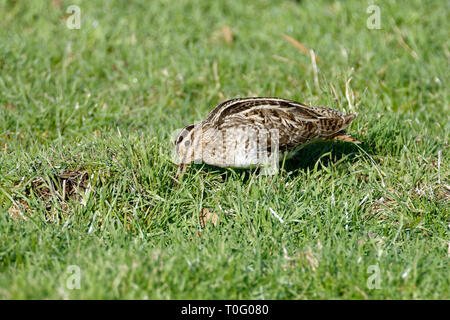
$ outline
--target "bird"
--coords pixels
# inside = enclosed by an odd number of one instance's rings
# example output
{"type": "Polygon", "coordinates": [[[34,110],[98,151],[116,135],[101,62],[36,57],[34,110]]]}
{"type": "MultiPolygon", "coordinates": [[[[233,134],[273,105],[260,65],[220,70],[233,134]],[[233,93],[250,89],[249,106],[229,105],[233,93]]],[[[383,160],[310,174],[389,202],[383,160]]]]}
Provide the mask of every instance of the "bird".
{"type": "Polygon", "coordinates": [[[326,106],[310,106],[296,101],[273,97],[250,97],[248,98],[237,98],[225,101],[216,106],[208,115],[205,120],[184,127],[179,133],[174,142],[178,165],[177,178],[181,178],[186,170],[186,166],[192,163],[203,163],[222,168],[274,168],[285,157],[290,158],[300,149],[309,144],[322,141],[345,141],[357,144],[361,142],[349,135],[345,130],[358,114],[346,114],[326,106]]]}

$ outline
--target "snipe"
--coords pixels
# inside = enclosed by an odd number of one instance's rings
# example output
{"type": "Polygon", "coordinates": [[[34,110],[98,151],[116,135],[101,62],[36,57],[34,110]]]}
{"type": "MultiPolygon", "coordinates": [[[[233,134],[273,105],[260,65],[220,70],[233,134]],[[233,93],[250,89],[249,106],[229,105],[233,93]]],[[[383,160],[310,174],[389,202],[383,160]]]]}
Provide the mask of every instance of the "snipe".
{"type": "Polygon", "coordinates": [[[205,120],[185,127],[176,138],[175,143],[179,164],[178,176],[183,174],[186,165],[192,163],[204,163],[223,168],[229,167],[240,168],[265,167],[277,164],[286,154],[291,155],[300,148],[312,142],[336,140],[358,143],[360,142],[347,134],[345,129],[357,115],[353,114],[344,114],[339,111],[326,107],[319,106],[313,107],[295,101],[277,98],[261,97],[253,97],[228,100],[220,104],[212,110],[205,120]]]}

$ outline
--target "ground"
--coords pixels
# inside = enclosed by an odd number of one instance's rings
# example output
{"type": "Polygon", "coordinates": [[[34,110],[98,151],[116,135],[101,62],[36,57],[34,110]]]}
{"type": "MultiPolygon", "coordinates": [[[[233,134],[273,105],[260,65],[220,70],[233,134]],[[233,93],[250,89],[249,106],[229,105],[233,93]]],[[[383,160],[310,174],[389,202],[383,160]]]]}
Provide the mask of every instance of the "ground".
{"type": "Polygon", "coordinates": [[[241,1],[63,1],[0,1],[0,298],[91,299],[95,298],[208,299],[449,299],[449,118],[449,5],[442,1],[241,1]],[[293,159],[283,163],[277,176],[264,176],[255,171],[224,170],[200,165],[190,167],[179,185],[174,180],[176,166],[172,163],[173,135],[183,126],[203,119],[215,105],[227,99],[247,96],[274,96],[359,114],[347,131],[363,144],[329,143],[308,146],[293,159]],[[77,7],[82,18],[77,30],[77,7]]]}

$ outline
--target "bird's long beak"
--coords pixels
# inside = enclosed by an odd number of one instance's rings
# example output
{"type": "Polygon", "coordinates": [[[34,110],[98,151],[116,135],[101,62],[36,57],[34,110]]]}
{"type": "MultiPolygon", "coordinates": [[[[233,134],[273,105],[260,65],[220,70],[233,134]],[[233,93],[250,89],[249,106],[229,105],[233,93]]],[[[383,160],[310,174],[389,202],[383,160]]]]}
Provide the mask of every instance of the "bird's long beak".
{"type": "Polygon", "coordinates": [[[183,163],[182,163],[180,164],[179,164],[175,178],[180,181],[181,181],[182,178],[186,170],[187,165],[183,163]]]}
{"type": "Polygon", "coordinates": [[[181,181],[182,178],[186,170],[186,168],[188,164],[186,164],[186,159],[187,155],[185,154],[184,154],[181,162],[179,163],[177,172],[175,178],[180,181],[181,181]]]}

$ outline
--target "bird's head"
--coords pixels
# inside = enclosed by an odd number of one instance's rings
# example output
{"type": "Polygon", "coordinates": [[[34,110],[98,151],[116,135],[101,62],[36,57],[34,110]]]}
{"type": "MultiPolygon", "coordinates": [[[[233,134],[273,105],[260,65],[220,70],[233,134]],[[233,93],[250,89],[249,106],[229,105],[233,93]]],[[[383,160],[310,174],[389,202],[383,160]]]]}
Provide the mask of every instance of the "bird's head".
{"type": "Polygon", "coordinates": [[[194,153],[193,142],[195,125],[193,124],[187,126],[180,131],[174,142],[179,164],[187,164],[191,163],[194,159],[193,160],[194,153]]]}
{"type": "Polygon", "coordinates": [[[202,158],[201,152],[202,136],[202,123],[195,124],[189,125],[182,129],[175,140],[174,145],[175,143],[176,154],[178,158],[179,169],[178,176],[183,174],[186,166],[193,162],[202,158]]]}

